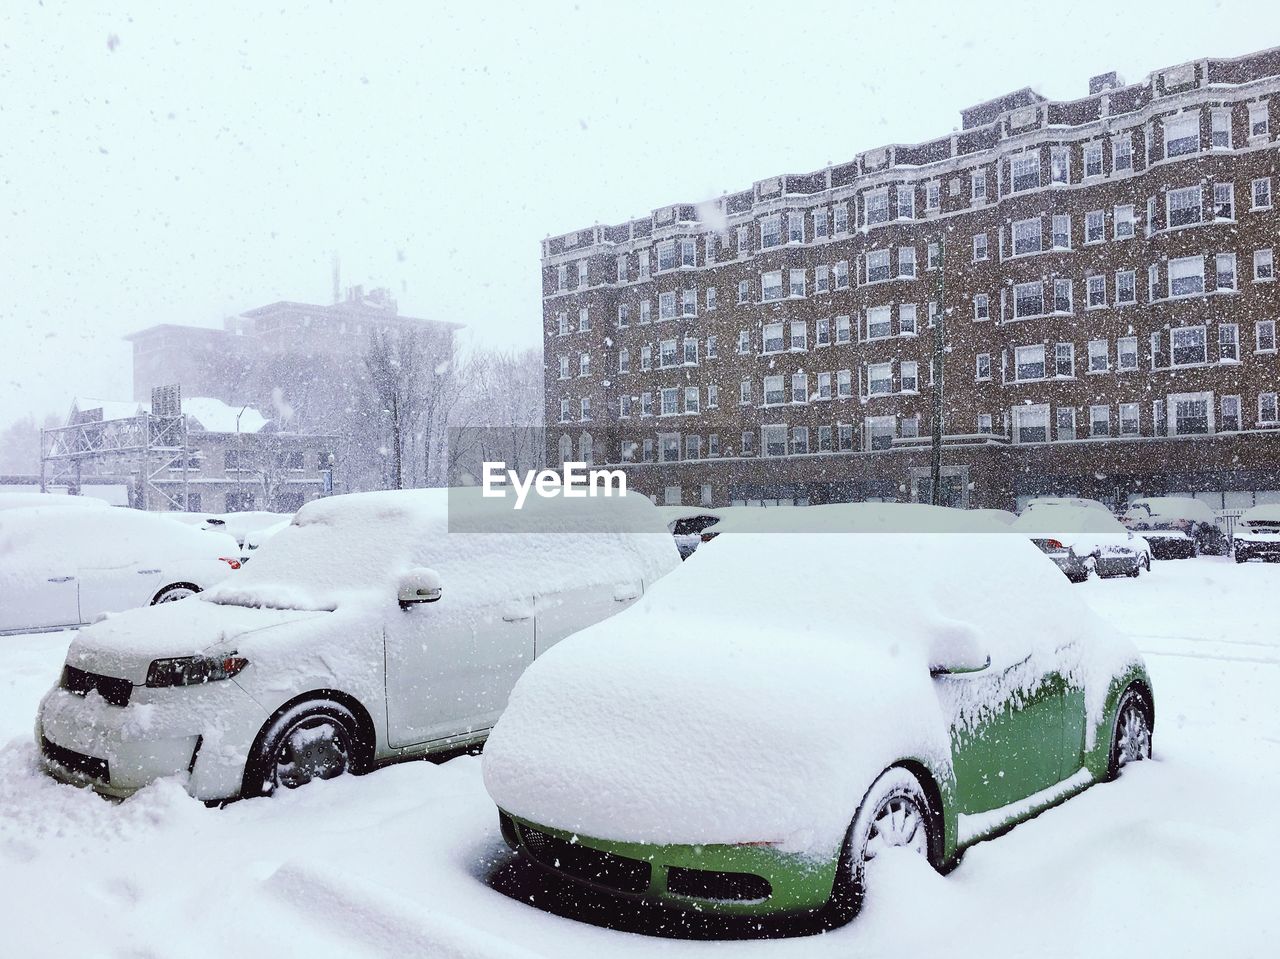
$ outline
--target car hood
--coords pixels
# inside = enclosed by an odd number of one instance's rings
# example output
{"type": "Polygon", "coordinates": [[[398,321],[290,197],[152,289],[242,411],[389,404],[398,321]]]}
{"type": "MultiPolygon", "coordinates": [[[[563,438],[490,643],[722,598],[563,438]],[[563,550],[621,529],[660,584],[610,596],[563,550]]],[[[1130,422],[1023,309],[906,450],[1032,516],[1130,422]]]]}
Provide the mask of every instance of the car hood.
{"type": "Polygon", "coordinates": [[[684,619],[680,632],[657,635],[641,615],[625,626],[616,619],[575,635],[535,662],[520,680],[483,753],[485,785],[501,809],[537,823],[598,838],[649,843],[773,843],[781,850],[827,856],[838,846],[862,795],[878,773],[899,759],[916,756],[935,769],[947,767],[950,751],[927,667],[903,652],[818,637],[736,629],[728,636],[723,623],[684,619]]]}
{"type": "Polygon", "coordinates": [[[66,663],[83,670],[126,679],[135,684],[144,684],[150,664],[154,659],[195,655],[221,646],[228,648],[254,633],[328,615],[323,612],[263,609],[217,604],[195,598],[114,614],[80,631],[69,647],[66,663]]]}

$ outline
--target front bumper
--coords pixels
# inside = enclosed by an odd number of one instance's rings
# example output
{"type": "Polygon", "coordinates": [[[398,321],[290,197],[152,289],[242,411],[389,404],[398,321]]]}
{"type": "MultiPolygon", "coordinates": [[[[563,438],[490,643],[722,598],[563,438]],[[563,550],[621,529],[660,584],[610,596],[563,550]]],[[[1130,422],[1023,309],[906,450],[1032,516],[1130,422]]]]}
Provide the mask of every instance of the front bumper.
{"type": "Polygon", "coordinates": [[[109,797],[124,798],[159,778],[181,776],[190,795],[205,800],[227,799],[239,794],[247,753],[266,716],[259,706],[231,680],[201,686],[161,689],[135,686],[127,706],[113,705],[96,692],[81,696],[56,686],[39,703],[35,733],[43,771],[60,781],[85,786],[109,797]]]}
{"type": "Polygon", "coordinates": [[[1148,541],[1153,557],[1157,559],[1180,558],[1190,558],[1195,553],[1195,541],[1185,533],[1177,531],[1142,530],[1141,535],[1148,541]]]}
{"type": "Polygon", "coordinates": [[[1254,538],[1236,537],[1233,543],[1233,550],[1237,558],[1243,556],[1247,558],[1261,558],[1265,559],[1280,558],[1280,537],[1267,535],[1254,538]]]}
{"type": "Polygon", "coordinates": [[[733,916],[757,916],[808,913],[822,908],[831,898],[839,850],[834,850],[829,861],[778,851],[768,846],[730,845],[663,845],[621,842],[588,837],[532,823],[499,810],[503,835],[508,844],[545,871],[612,895],[688,911],[733,916]]]}

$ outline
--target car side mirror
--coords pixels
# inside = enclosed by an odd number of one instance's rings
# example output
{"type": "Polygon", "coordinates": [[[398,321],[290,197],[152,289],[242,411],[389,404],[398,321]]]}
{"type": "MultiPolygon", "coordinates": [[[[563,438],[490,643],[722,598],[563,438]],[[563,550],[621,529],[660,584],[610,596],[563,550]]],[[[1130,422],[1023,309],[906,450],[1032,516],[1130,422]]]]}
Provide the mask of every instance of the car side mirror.
{"type": "Polygon", "coordinates": [[[415,568],[407,571],[400,577],[398,588],[398,602],[401,609],[408,609],[415,605],[440,601],[442,594],[442,586],[440,576],[435,570],[427,568],[415,568]]]}
{"type": "Polygon", "coordinates": [[[931,675],[976,673],[989,668],[991,657],[977,630],[967,623],[952,621],[938,624],[931,637],[928,653],[931,675]]]}

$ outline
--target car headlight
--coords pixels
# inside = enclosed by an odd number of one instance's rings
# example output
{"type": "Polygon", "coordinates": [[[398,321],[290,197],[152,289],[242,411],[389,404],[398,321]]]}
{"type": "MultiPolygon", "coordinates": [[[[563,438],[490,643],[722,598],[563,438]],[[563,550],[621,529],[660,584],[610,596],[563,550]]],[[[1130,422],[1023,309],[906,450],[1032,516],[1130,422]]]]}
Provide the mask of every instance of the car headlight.
{"type": "Polygon", "coordinates": [[[159,659],[152,662],[148,670],[146,686],[154,688],[197,685],[231,678],[244,669],[249,661],[233,652],[221,657],[192,656],[159,659]]]}

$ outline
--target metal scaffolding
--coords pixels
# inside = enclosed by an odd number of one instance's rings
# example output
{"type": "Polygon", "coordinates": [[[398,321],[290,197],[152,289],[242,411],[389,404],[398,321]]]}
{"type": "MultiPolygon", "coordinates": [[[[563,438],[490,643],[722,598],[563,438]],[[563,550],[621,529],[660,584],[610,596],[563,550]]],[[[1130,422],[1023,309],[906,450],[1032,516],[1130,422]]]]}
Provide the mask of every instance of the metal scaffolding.
{"type": "Polygon", "coordinates": [[[101,409],[91,409],[77,414],[75,422],[66,426],[41,430],[41,490],[46,492],[49,486],[67,485],[75,494],[79,492],[82,479],[87,476],[123,483],[128,487],[131,506],[145,510],[167,503],[169,509],[185,510],[189,489],[188,474],[191,454],[186,416],[169,407],[163,416],[144,411],[130,418],[103,419],[101,409]],[[179,470],[182,477],[181,500],[155,482],[162,474],[169,480],[179,470]]]}

